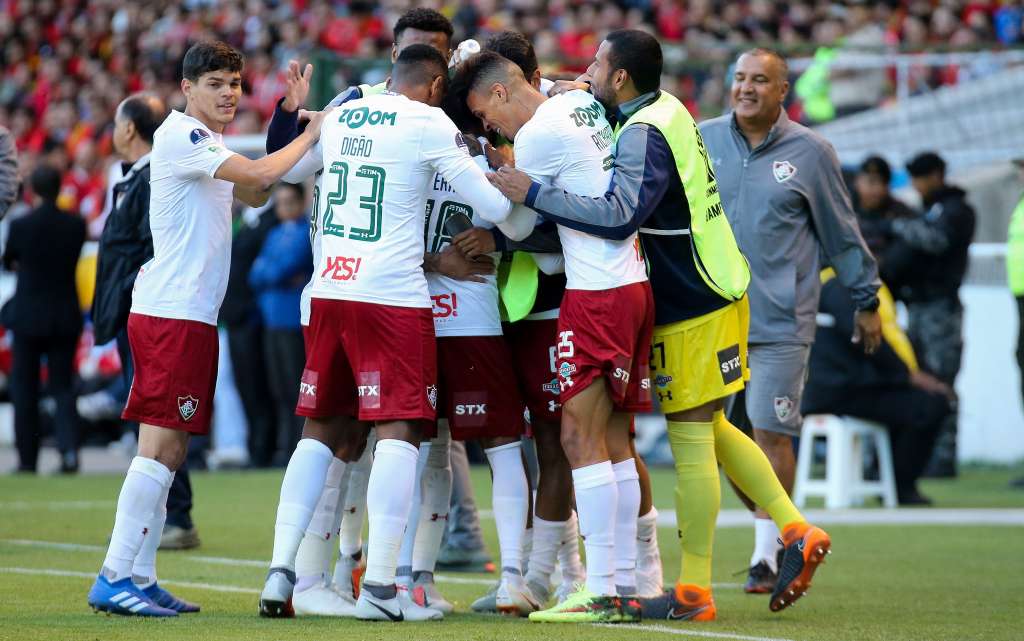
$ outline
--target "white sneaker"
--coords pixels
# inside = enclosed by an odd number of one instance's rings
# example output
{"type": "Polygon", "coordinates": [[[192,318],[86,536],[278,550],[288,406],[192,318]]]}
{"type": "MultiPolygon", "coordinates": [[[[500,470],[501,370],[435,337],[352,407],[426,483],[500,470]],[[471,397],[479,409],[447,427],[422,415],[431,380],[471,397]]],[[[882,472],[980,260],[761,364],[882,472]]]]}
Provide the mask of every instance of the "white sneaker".
{"type": "Polygon", "coordinates": [[[423,572],[418,579],[413,582],[410,592],[410,596],[413,602],[420,606],[440,611],[446,615],[451,614],[454,610],[454,605],[443,597],[436,586],[432,572],[423,572]]]}
{"type": "Polygon", "coordinates": [[[309,615],[343,617],[353,617],[356,613],[355,603],[344,598],[325,583],[321,583],[302,591],[295,592],[292,597],[292,603],[296,616],[309,615]]]}
{"type": "Polygon", "coordinates": [[[359,582],[363,572],[363,567],[360,561],[347,554],[340,554],[335,566],[331,588],[345,599],[355,603],[359,595],[359,582]]]}
{"type": "Polygon", "coordinates": [[[496,583],[487,593],[474,601],[471,605],[471,610],[478,613],[493,613],[497,612],[497,604],[496,599],[497,591],[501,583],[496,583]]]}
{"type": "Polygon", "coordinates": [[[437,610],[422,607],[414,603],[409,596],[408,590],[399,585],[396,597],[389,599],[379,599],[375,597],[366,589],[361,590],[355,609],[355,618],[362,620],[390,621],[394,622],[439,620],[443,619],[443,614],[437,610]]]}
{"type": "Polygon", "coordinates": [[[272,568],[269,572],[260,598],[259,609],[260,616],[272,618],[291,618],[295,616],[292,600],[295,582],[295,575],[293,571],[283,568],[272,568]]]}
{"type": "Polygon", "coordinates": [[[503,576],[500,584],[496,593],[496,610],[502,614],[526,617],[532,612],[540,610],[541,605],[536,597],[532,593],[525,580],[522,576],[503,576]]]}

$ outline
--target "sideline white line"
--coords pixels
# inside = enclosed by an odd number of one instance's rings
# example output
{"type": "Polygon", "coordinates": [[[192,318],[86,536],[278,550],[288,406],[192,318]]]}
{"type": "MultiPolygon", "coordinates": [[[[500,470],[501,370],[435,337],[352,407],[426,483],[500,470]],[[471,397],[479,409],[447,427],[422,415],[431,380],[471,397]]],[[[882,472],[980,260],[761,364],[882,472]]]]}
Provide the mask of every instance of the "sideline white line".
{"type": "MultiPolygon", "coordinates": [[[[95,545],[36,540],[16,539],[1,539],[0,543],[21,546],[60,550],[74,552],[106,552],[106,547],[95,545]]],[[[267,568],[269,562],[260,560],[194,555],[175,555],[175,559],[209,564],[233,566],[267,568]]],[[[434,576],[438,582],[455,584],[492,586],[497,582],[497,578],[479,578],[455,576],[444,574],[438,574],[434,576]]],[[[713,587],[724,589],[731,589],[740,587],[740,583],[714,583],[713,587]]]]}
{"type": "MultiPolygon", "coordinates": [[[[632,625],[626,626],[610,624],[598,624],[598,627],[605,627],[624,631],[631,630],[640,630],[674,635],[721,639],[728,639],[738,641],[793,641],[788,639],[752,636],[736,634],[674,628],[652,625],[632,625]]],[[[0,567],[0,573],[39,576],[68,577],[88,579],[94,579],[96,575],[92,573],[45,568],[39,569],[16,567],[0,567]]],[[[229,593],[258,594],[260,590],[235,586],[162,579],[159,581],[165,585],[229,593]]]]}
{"type": "Polygon", "coordinates": [[[79,501],[0,501],[0,510],[38,510],[43,509],[51,511],[64,510],[82,510],[106,507],[112,507],[116,505],[115,501],[107,500],[81,500],[79,501]]]}
{"type": "MultiPolygon", "coordinates": [[[[234,586],[173,580],[160,579],[160,584],[213,591],[235,593],[256,594],[261,592],[257,589],[234,586]]],[[[94,579],[97,575],[92,573],[50,569],[46,568],[40,569],[16,567],[0,567],[0,572],[25,575],[40,575],[94,579]]]]}
{"type": "Polygon", "coordinates": [[[728,639],[743,641],[793,641],[788,639],[754,636],[730,633],[720,632],[705,631],[693,629],[671,628],[653,625],[607,624],[597,624],[597,626],[622,630],[639,630],[684,636],[700,637],[705,638],[728,639]]]}

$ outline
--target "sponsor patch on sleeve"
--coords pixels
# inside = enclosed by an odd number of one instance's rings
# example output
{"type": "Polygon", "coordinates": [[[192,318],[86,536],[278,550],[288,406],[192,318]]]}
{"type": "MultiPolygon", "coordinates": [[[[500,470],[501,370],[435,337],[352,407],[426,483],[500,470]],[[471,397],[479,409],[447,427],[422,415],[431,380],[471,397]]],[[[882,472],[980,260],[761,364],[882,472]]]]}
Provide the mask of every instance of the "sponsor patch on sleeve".
{"type": "Polygon", "coordinates": [[[190,136],[190,141],[194,144],[199,144],[210,139],[211,137],[209,133],[204,130],[200,128],[196,128],[191,131],[190,136]]]}

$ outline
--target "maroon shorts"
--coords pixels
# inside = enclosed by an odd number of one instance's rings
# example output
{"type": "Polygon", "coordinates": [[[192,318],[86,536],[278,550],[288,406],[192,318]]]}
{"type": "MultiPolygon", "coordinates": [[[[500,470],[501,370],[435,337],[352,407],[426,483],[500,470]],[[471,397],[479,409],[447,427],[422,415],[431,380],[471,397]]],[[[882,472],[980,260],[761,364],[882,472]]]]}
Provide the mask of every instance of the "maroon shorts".
{"type": "Polygon", "coordinates": [[[561,306],[556,347],[558,374],[563,404],[601,377],[605,378],[616,411],[645,412],[652,410],[649,364],[654,314],[653,300],[649,283],[645,281],[603,291],[572,290],[567,289],[561,306]]]}
{"type": "Polygon", "coordinates": [[[217,330],[215,326],[196,321],[155,317],[130,312],[127,328],[134,366],[134,377],[122,419],[201,435],[209,433],[217,374],[219,349],[217,330]]]}
{"type": "Polygon", "coordinates": [[[436,350],[431,309],[390,306],[353,301],[314,298],[311,303],[310,323],[305,331],[307,358],[301,379],[296,415],[313,418],[352,416],[362,421],[434,421],[438,396],[436,381],[436,350]]]}
{"type": "Polygon", "coordinates": [[[519,381],[519,388],[529,410],[531,419],[559,423],[561,418],[561,405],[556,365],[555,350],[558,326],[558,318],[539,320],[524,320],[505,325],[505,335],[514,359],[513,366],[519,381]]]}
{"type": "Polygon", "coordinates": [[[452,438],[456,440],[502,437],[520,437],[524,431],[524,404],[520,396],[512,369],[512,358],[503,336],[468,337],[443,337],[437,339],[439,379],[442,399],[438,414],[448,418],[452,438]]]}

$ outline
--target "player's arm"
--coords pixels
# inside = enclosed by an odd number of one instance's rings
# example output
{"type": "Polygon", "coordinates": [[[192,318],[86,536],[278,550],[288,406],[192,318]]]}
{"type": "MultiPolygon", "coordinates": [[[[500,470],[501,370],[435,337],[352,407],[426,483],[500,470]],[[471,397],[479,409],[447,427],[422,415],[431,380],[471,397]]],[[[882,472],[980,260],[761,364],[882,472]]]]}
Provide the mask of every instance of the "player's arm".
{"type": "Polygon", "coordinates": [[[476,282],[486,282],[483,276],[495,273],[495,265],[493,260],[484,254],[470,259],[453,245],[448,245],[440,252],[435,253],[429,252],[424,253],[423,272],[434,272],[458,280],[476,282]]]}
{"type": "Polygon", "coordinates": [[[652,213],[667,191],[675,164],[671,150],[661,133],[645,124],[635,124],[625,128],[618,141],[611,182],[608,190],[602,197],[588,197],[569,193],[555,186],[546,185],[522,172],[505,168],[487,177],[507,196],[515,202],[523,202],[547,220],[572,229],[600,237],[615,240],[624,240],[637,231],[652,213]]]}
{"type": "Polygon", "coordinates": [[[224,180],[257,192],[266,191],[290,169],[299,162],[306,153],[319,139],[320,129],[326,112],[316,112],[305,130],[291,142],[280,150],[257,160],[251,160],[239,154],[233,154],[219,165],[214,175],[217,179],[224,180]]]}

